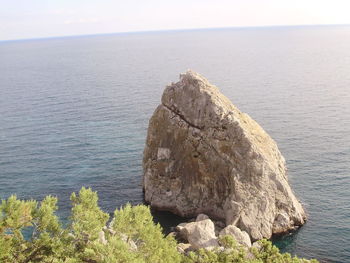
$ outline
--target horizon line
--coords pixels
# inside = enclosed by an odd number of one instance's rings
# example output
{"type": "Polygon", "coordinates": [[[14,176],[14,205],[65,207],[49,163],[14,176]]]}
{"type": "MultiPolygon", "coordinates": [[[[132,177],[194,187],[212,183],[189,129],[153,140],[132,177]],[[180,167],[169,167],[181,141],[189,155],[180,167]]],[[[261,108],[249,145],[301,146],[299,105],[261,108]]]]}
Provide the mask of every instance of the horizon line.
{"type": "Polygon", "coordinates": [[[174,32],[195,31],[216,30],[239,29],[269,28],[288,27],[301,27],[336,26],[350,26],[350,24],[297,24],[293,25],[274,25],[238,26],[219,27],[195,28],[189,28],[167,29],[144,30],[134,31],[124,31],[105,33],[80,34],[70,35],[62,35],[42,37],[21,38],[15,39],[0,39],[0,43],[3,42],[30,41],[33,40],[44,40],[55,39],[66,38],[85,37],[102,36],[113,35],[136,34],[149,33],[174,32]]]}

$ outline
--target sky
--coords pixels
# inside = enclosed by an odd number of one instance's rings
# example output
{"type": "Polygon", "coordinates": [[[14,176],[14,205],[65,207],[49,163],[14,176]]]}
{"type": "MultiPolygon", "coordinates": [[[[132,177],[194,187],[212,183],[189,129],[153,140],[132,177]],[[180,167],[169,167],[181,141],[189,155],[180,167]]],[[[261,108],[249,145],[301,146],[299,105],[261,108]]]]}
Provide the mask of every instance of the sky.
{"type": "Polygon", "coordinates": [[[5,40],[77,35],[114,33],[119,32],[149,31],[158,30],[228,27],[272,26],[285,25],[350,24],[350,0],[344,0],[203,0],[75,0],[0,0],[0,40],[5,40]]]}

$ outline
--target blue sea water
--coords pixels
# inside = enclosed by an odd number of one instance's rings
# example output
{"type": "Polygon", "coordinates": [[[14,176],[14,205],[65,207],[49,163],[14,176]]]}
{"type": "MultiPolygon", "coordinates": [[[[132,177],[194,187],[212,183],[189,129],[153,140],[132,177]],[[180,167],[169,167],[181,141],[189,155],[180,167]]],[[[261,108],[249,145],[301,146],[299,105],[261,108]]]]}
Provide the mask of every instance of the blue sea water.
{"type": "Polygon", "coordinates": [[[276,239],[275,243],[284,251],[310,258],[315,257],[324,262],[350,262],[350,26],[317,26],[311,27],[285,27],[155,32],[0,42],[0,198],[6,198],[13,193],[22,198],[40,199],[49,194],[58,196],[61,215],[66,216],[69,209],[69,195],[83,186],[90,186],[99,193],[101,207],[110,212],[128,202],[136,204],[143,201],[141,185],[142,169],[142,155],[149,119],[159,102],[164,86],[173,81],[177,81],[179,73],[192,69],[204,75],[214,84],[237,106],[256,120],[276,141],[287,162],[290,183],[309,214],[309,221],[295,234],[276,239]]]}

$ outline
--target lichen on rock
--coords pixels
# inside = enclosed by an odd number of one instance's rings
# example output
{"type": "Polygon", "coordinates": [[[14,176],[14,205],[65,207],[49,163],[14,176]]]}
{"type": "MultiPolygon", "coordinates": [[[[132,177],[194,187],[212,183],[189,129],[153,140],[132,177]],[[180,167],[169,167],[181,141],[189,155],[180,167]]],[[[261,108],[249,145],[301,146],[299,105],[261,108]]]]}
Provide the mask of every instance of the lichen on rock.
{"type": "Polygon", "coordinates": [[[225,221],[227,225],[233,225],[248,233],[252,241],[264,238],[270,238],[272,234],[285,232],[303,224],[306,218],[304,209],[293,193],[288,182],[285,161],[273,139],[251,118],[236,107],[215,86],[210,84],[205,78],[194,72],[189,71],[180,76],[180,81],[169,85],[165,90],[162,97],[162,102],[155,111],[149,122],[147,139],[144,151],[143,166],[144,171],[143,184],[146,202],[156,209],[171,211],[179,215],[187,217],[194,217],[201,213],[207,214],[211,218],[225,221]]]}

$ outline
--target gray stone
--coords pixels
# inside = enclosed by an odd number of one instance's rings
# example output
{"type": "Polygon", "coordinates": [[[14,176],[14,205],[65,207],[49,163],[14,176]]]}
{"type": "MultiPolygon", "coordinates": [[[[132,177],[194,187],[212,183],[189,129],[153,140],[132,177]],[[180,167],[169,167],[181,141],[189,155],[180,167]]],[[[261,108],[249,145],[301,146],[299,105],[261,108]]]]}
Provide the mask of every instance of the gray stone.
{"type": "Polygon", "coordinates": [[[178,253],[179,252],[183,254],[185,254],[187,252],[192,250],[191,244],[185,243],[179,243],[177,246],[178,253]]]}
{"type": "Polygon", "coordinates": [[[189,223],[181,223],[175,227],[176,237],[177,240],[185,242],[188,242],[187,231],[186,233],[185,226],[189,223]]]}
{"type": "Polygon", "coordinates": [[[252,247],[258,249],[256,250],[260,250],[262,247],[261,243],[258,241],[257,241],[253,243],[252,246],[252,247]]]}
{"type": "Polygon", "coordinates": [[[181,223],[175,227],[175,231],[179,232],[189,223],[181,223]]]}
{"type": "Polygon", "coordinates": [[[105,237],[105,232],[102,230],[101,230],[98,235],[98,241],[103,244],[106,245],[107,243],[107,241],[105,237]]]}
{"type": "Polygon", "coordinates": [[[231,225],[229,225],[222,230],[219,235],[220,237],[222,236],[229,235],[231,236],[240,244],[247,247],[251,247],[251,241],[249,236],[247,232],[241,230],[235,226],[231,225]]]}
{"type": "Polygon", "coordinates": [[[115,235],[116,233],[116,231],[112,230],[114,229],[108,228],[107,230],[111,235],[115,235]]]}
{"type": "Polygon", "coordinates": [[[177,234],[177,232],[171,232],[166,236],[176,238],[177,234]]]}
{"type": "Polygon", "coordinates": [[[162,97],[162,103],[158,106],[150,120],[143,161],[143,186],[145,194],[145,200],[154,208],[173,212],[181,216],[194,217],[202,213],[219,220],[225,221],[227,225],[235,225],[248,233],[253,241],[263,238],[270,238],[273,233],[280,233],[301,225],[305,222],[306,216],[302,206],[293,193],[288,183],[285,161],[273,139],[252,119],[246,114],[237,109],[225,96],[221,94],[218,88],[210,84],[206,79],[194,72],[190,71],[180,76],[180,81],[169,85],[165,90],[162,97]]]}
{"type": "Polygon", "coordinates": [[[131,251],[136,251],[138,248],[135,242],[125,234],[121,234],[120,236],[122,241],[123,241],[128,244],[131,251]]]}
{"type": "Polygon", "coordinates": [[[196,218],[196,222],[201,221],[206,219],[210,219],[209,218],[207,215],[203,214],[199,214],[196,218]]]}
{"type": "Polygon", "coordinates": [[[204,248],[209,249],[216,247],[219,245],[215,233],[214,228],[214,224],[210,219],[206,219],[201,221],[189,223],[184,227],[185,233],[186,231],[186,236],[188,241],[194,249],[204,248]]]}

